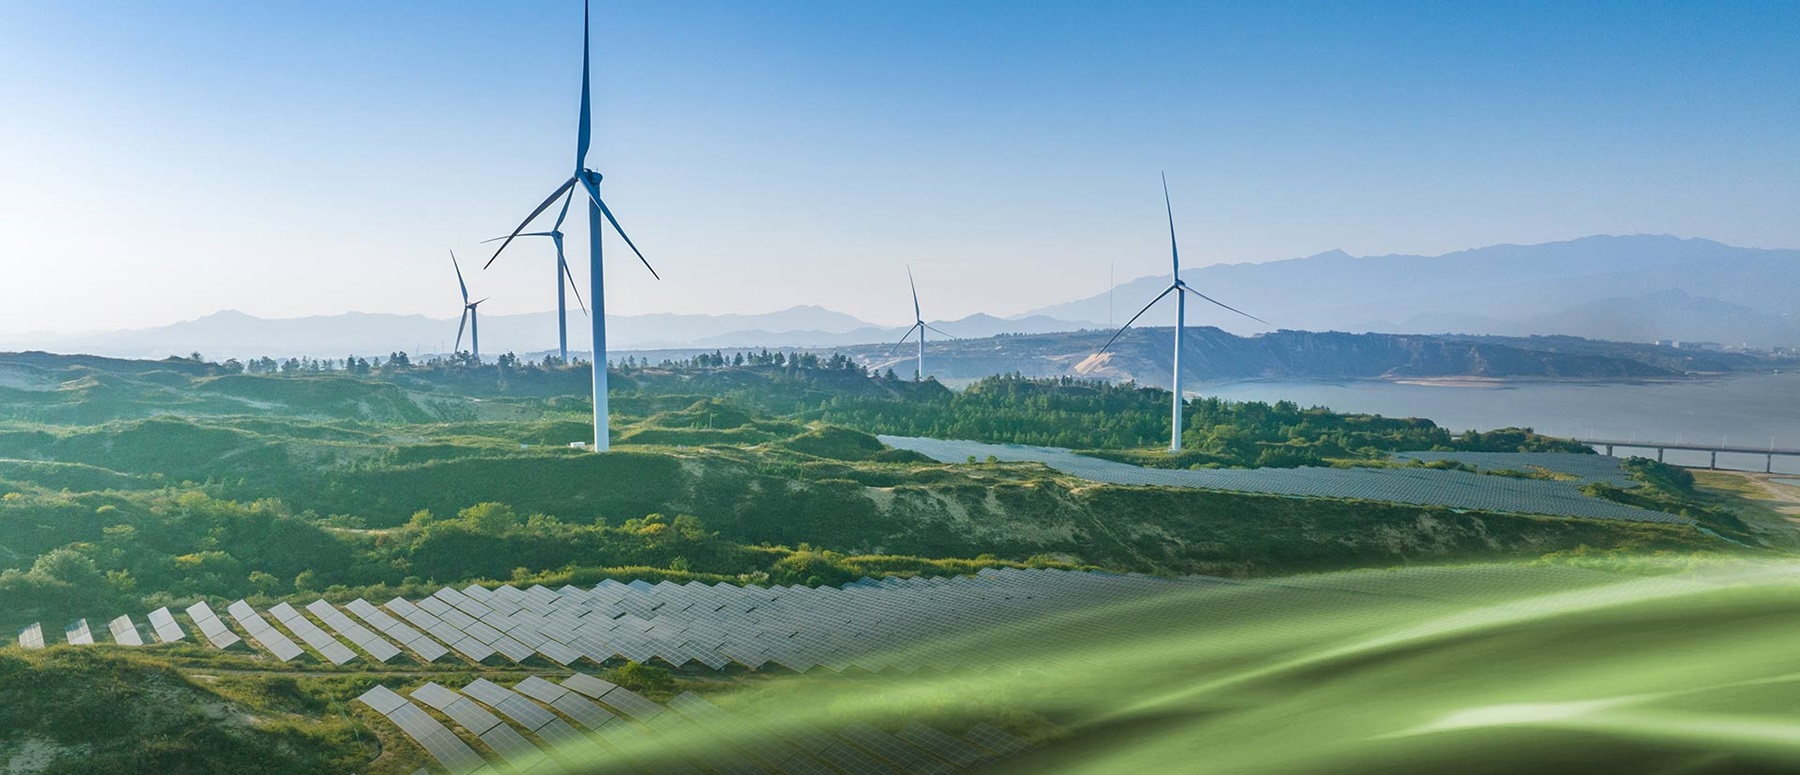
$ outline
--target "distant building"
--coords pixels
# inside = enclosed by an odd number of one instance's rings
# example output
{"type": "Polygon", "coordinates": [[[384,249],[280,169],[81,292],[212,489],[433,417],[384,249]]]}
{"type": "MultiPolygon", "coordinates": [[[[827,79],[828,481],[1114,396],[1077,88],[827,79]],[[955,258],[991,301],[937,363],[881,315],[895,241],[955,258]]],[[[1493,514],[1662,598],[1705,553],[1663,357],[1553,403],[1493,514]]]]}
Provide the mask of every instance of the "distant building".
{"type": "Polygon", "coordinates": [[[1713,342],[1675,341],[1670,346],[1680,349],[1707,351],[1721,351],[1725,348],[1719,343],[1713,342]]]}

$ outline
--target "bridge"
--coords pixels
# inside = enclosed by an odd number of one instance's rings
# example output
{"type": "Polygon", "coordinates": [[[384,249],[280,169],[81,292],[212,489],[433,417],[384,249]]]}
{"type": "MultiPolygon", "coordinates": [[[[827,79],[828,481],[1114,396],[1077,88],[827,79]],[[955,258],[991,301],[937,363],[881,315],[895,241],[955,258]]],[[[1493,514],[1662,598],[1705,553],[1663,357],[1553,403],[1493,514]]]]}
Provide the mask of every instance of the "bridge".
{"type": "Polygon", "coordinates": [[[1716,470],[1719,452],[1727,453],[1765,456],[1765,473],[1772,473],[1774,457],[1800,457],[1800,449],[1777,448],[1772,445],[1768,447],[1749,447],[1718,444],[1685,443],[1599,439],[1574,439],[1579,443],[1604,450],[1607,455],[1613,455],[1615,447],[1656,450],[1658,462],[1662,462],[1666,450],[1710,452],[1709,468],[1716,470]]]}

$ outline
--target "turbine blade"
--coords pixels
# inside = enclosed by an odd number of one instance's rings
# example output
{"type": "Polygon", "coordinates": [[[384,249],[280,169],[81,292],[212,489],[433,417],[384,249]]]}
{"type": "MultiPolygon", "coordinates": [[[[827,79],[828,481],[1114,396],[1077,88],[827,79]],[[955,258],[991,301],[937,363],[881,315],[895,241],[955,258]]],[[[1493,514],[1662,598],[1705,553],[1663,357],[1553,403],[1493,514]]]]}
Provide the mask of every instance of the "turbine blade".
{"type": "Polygon", "coordinates": [[[1195,295],[1202,299],[1227,310],[1256,321],[1265,325],[1274,326],[1267,321],[1250,314],[1224,304],[1184,284],[1180,287],[1186,291],[1195,295]]]}
{"type": "Polygon", "coordinates": [[[596,186],[591,182],[585,179],[581,181],[593,202],[597,205],[608,222],[612,225],[614,229],[627,244],[656,279],[660,280],[660,276],[647,260],[622,228],[610,210],[600,198],[596,186]]]}
{"type": "Polygon", "coordinates": [[[567,263],[564,259],[562,253],[561,246],[559,240],[558,249],[558,261],[564,275],[567,279],[571,290],[574,294],[580,308],[584,315],[588,315],[588,312],[583,301],[576,281],[567,263]]]}
{"type": "Polygon", "coordinates": [[[912,327],[910,327],[900,340],[894,346],[890,352],[890,356],[896,354],[900,346],[906,343],[907,340],[911,338],[913,333],[922,329],[922,324],[916,324],[912,327]]]}
{"type": "Polygon", "coordinates": [[[453,354],[460,351],[460,342],[467,324],[469,315],[469,309],[465,307],[462,318],[459,322],[459,330],[456,339],[456,343],[453,349],[453,354]]]}
{"type": "Polygon", "coordinates": [[[920,308],[915,281],[908,265],[907,269],[909,280],[909,285],[911,288],[913,301],[915,309],[915,320],[922,325],[922,315],[920,308]]]}
{"type": "Polygon", "coordinates": [[[960,338],[942,331],[941,330],[927,324],[922,324],[925,328],[949,338],[954,339],[958,339],[960,338]]]}
{"type": "MultiPolygon", "coordinates": [[[[552,236],[552,232],[522,232],[510,236],[513,237],[548,237],[552,236]]],[[[500,237],[481,241],[481,244],[486,244],[503,240],[509,239],[510,237],[500,237]]]]}
{"type": "Polygon", "coordinates": [[[483,268],[490,266],[493,262],[510,243],[513,239],[520,235],[525,227],[552,204],[557,197],[561,196],[576,184],[577,178],[571,177],[528,215],[514,231],[505,238],[503,242],[483,268]]]}
{"type": "Polygon", "coordinates": [[[1169,194],[1166,178],[1166,173],[1163,173],[1162,180],[1165,196],[1165,203],[1168,219],[1171,242],[1172,268],[1172,276],[1179,283],[1179,261],[1177,244],[1172,215],[1172,205],[1169,194]]]}
{"type": "MultiPolygon", "coordinates": [[[[560,228],[566,217],[573,198],[573,192],[572,189],[565,199],[553,226],[551,232],[560,232],[560,228]]],[[[548,235],[548,231],[544,234],[548,235]]]]}
{"type": "Polygon", "coordinates": [[[589,3],[584,0],[583,54],[579,121],[578,126],[577,150],[575,170],[579,173],[585,166],[585,159],[589,149],[591,128],[590,79],[589,3]]]}
{"type": "Polygon", "coordinates": [[[1171,285],[1165,289],[1156,297],[1147,304],[1121,327],[1095,355],[1104,353],[1138,318],[1171,292],[1176,290],[1177,286],[1171,285]]]}
{"type": "Polygon", "coordinates": [[[464,302],[467,304],[469,296],[464,279],[460,272],[460,267],[452,250],[449,251],[451,255],[464,302]]]}

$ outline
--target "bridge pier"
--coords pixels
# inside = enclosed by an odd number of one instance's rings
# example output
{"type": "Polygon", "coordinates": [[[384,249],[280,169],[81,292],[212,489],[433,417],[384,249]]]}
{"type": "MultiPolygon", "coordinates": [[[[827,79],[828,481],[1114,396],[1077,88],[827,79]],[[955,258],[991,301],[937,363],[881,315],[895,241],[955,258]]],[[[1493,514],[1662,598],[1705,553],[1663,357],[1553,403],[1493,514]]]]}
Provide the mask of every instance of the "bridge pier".
{"type": "Polygon", "coordinates": [[[1606,450],[1605,454],[1608,456],[1614,456],[1614,445],[1608,444],[1605,448],[1606,450]]]}
{"type": "Polygon", "coordinates": [[[1718,452],[1715,450],[1710,452],[1711,458],[1709,466],[1709,470],[1717,470],[1717,456],[1718,452]]]}
{"type": "Polygon", "coordinates": [[[1769,453],[1766,457],[1765,469],[1765,473],[1772,473],[1773,453],[1769,453]]]}
{"type": "Polygon", "coordinates": [[[1662,463],[1664,460],[1664,449],[1659,447],[1657,450],[1657,462],[1662,463]]]}

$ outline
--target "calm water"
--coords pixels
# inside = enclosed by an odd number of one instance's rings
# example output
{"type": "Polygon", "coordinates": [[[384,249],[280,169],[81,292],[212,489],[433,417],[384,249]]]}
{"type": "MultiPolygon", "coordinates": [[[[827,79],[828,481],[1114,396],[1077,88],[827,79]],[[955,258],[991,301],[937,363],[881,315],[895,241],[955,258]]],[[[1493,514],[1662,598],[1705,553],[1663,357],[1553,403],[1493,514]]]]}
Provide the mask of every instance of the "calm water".
{"type": "MultiPolygon", "coordinates": [[[[1203,388],[1204,393],[1237,400],[1291,400],[1304,405],[1325,405],[1337,410],[1429,418],[1452,430],[1528,427],[1549,435],[1718,444],[1758,447],[1800,448],[1800,374],[1763,374],[1694,382],[1635,384],[1522,383],[1490,387],[1447,387],[1372,382],[1245,382],[1203,388]]],[[[1720,455],[1719,466],[1761,471],[1765,462],[1762,456],[1720,455]]],[[[1670,452],[1665,459],[1672,463],[1705,465],[1707,453],[1670,452]]],[[[1800,474],[1800,458],[1776,458],[1775,471],[1800,474]]]]}

